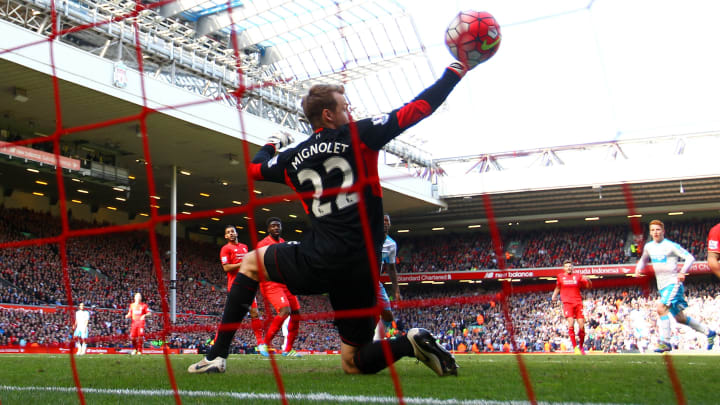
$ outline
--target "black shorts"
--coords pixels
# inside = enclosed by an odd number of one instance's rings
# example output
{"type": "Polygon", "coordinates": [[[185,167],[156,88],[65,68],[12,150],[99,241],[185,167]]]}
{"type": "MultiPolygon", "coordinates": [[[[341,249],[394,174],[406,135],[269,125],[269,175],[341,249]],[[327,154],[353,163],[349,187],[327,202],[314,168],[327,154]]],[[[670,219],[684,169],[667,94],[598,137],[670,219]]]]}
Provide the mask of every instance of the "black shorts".
{"type": "MultiPolygon", "coordinates": [[[[321,267],[313,264],[312,259],[303,253],[300,243],[294,242],[269,245],[263,258],[270,280],[285,284],[294,295],[314,295],[327,293],[334,311],[342,311],[363,309],[371,311],[376,304],[376,297],[372,274],[372,268],[366,259],[338,263],[330,267],[325,264],[321,267]]],[[[376,319],[375,315],[359,315],[353,311],[337,315],[334,322],[343,343],[353,346],[362,346],[372,341],[376,319]]]]}

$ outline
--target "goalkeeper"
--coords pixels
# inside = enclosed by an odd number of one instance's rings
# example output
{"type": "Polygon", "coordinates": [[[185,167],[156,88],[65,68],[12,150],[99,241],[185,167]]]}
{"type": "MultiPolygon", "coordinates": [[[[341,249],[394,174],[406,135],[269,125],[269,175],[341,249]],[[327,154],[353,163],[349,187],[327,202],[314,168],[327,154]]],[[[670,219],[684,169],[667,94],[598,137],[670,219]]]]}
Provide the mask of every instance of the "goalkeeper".
{"type": "MultiPolygon", "coordinates": [[[[312,228],[300,243],[280,243],[260,248],[246,255],[230,292],[221,323],[225,325],[239,323],[246,314],[258,288],[258,280],[268,280],[283,283],[296,295],[328,294],[334,311],[354,311],[353,316],[336,315],[335,324],[341,339],[341,359],[343,372],[350,374],[374,374],[403,357],[416,357],[440,376],[457,375],[457,365],[453,356],[438,344],[426,329],[414,328],[405,336],[393,340],[373,342],[374,318],[372,311],[358,318],[356,311],[368,311],[377,307],[373,271],[379,269],[384,239],[382,192],[377,169],[379,150],[394,138],[432,113],[440,106],[467,71],[467,67],[455,61],[446,69],[440,79],[407,104],[387,114],[351,123],[343,86],[319,84],[312,87],[302,101],[303,110],[315,133],[293,148],[276,153],[293,141],[288,134],[275,135],[255,154],[249,171],[255,179],[286,184],[303,195],[303,202],[309,214],[312,228]],[[366,213],[371,241],[366,245],[363,221],[365,217],[361,212],[366,213]],[[383,352],[382,344],[389,344],[391,353],[388,359],[383,352]]],[[[189,367],[189,373],[223,372],[235,328],[221,328],[216,341],[205,358],[189,367]]]]}

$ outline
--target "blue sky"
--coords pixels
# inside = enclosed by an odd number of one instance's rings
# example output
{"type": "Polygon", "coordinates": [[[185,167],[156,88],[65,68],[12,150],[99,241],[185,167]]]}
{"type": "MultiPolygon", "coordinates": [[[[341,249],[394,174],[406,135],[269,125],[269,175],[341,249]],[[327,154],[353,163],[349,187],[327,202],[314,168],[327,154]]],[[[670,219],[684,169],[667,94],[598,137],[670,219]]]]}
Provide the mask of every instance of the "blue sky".
{"type": "Polygon", "coordinates": [[[716,22],[720,13],[720,1],[710,0],[542,0],[503,0],[469,1],[401,0],[413,16],[437,72],[452,60],[443,42],[444,29],[459,10],[475,9],[492,13],[502,27],[503,41],[497,54],[489,61],[470,72],[448,100],[447,107],[411,131],[417,136],[427,140],[421,148],[432,151],[434,158],[593,142],[720,130],[720,25],[716,22]]]}

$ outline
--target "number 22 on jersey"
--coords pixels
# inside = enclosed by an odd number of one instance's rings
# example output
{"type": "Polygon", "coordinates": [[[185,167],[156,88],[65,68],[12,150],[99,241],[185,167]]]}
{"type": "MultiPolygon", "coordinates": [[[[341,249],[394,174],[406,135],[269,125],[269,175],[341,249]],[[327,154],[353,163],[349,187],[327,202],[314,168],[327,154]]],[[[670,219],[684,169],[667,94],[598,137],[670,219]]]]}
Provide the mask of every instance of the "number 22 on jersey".
{"type": "MultiPolygon", "coordinates": [[[[314,189],[312,207],[312,211],[315,217],[322,217],[332,212],[332,204],[329,202],[321,203],[320,198],[323,194],[324,190],[324,186],[322,182],[323,178],[320,173],[313,169],[303,169],[297,173],[298,180],[301,184],[310,181],[314,189]]],[[[328,174],[334,170],[339,170],[342,174],[343,178],[341,188],[348,188],[352,186],[354,182],[354,177],[352,168],[345,158],[336,156],[327,159],[323,164],[326,174],[328,174]]],[[[341,192],[337,194],[335,202],[339,211],[358,202],[359,197],[356,192],[349,193],[345,192],[341,192]]]]}

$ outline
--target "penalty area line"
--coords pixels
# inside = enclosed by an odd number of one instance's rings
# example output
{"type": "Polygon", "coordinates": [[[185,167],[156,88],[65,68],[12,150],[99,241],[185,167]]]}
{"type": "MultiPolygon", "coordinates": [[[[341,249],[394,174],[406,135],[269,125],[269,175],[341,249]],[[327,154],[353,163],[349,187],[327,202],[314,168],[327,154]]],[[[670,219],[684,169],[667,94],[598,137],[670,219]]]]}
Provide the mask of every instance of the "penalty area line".
{"type": "MultiPolygon", "coordinates": [[[[398,398],[389,396],[339,395],[325,393],[288,393],[285,397],[289,400],[298,400],[316,402],[353,403],[360,403],[397,404],[398,398]]],[[[228,398],[244,400],[260,400],[277,401],[281,399],[280,394],[274,393],[217,392],[213,391],[192,391],[178,390],[179,395],[187,397],[212,398],[228,398]]],[[[448,399],[404,397],[405,403],[422,405],[426,404],[453,405],[524,405],[531,403],[528,401],[499,401],[476,399],[465,400],[457,399],[448,399]]],[[[156,397],[173,396],[173,390],[121,389],[83,388],[83,393],[90,394],[156,397]]],[[[76,387],[11,386],[0,385],[0,391],[31,392],[39,392],[76,393],[76,387]]],[[[596,404],[576,402],[537,402],[541,405],[601,405],[596,404]]]]}

